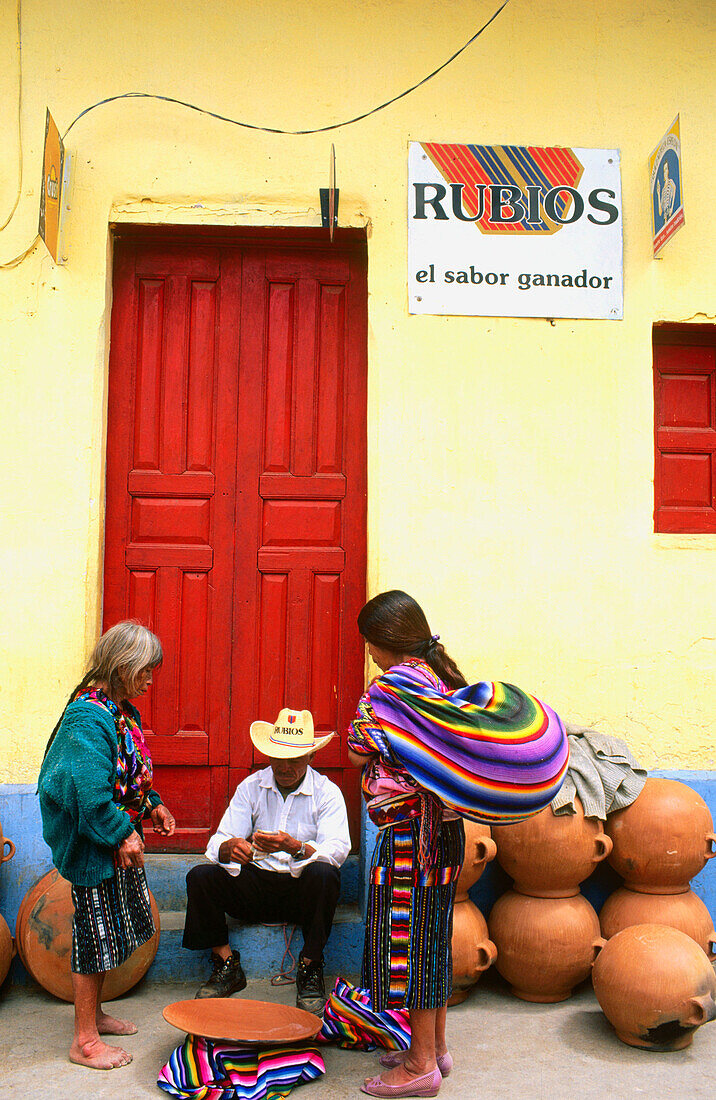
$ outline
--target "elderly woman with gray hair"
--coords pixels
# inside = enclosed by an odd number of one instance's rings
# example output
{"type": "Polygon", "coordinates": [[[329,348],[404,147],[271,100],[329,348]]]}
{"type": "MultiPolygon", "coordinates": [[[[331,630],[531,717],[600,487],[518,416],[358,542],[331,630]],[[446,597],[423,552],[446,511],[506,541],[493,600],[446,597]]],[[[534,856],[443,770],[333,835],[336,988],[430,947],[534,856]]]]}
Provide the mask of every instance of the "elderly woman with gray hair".
{"type": "Polygon", "coordinates": [[[152,785],[152,763],[143,735],[139,712],[128,700],[145,694],[162,659],[161,643],[153,633],[139,623],[126,621],[109,628],[96,645],[87,674],[73,692],[49,740],[38,782],[44,839],[51,849],[55,867],[71,884],[75,908],[71,962],[76,1024],[69,1055],[71,1062],[102,1070],[128,1065],[132,1056],[121,1047],[105,1044],[100,1035],[132,1035],[138,1030],[130,1021],[113,1018],[102,1010],[101,995],[105,972],[118,966],[155,933],[144,869],[143,818],[150,818],[155,831],[170,837],[176,823],[152,785]]]}

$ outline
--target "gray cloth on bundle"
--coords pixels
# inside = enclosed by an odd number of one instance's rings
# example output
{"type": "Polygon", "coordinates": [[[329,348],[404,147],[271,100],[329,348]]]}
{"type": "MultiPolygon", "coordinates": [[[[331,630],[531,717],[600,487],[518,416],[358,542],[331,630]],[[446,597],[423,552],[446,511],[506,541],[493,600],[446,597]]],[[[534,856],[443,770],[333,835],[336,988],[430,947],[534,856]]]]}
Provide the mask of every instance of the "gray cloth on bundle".
{"type": "Polygon", "coordinates": [[[566,724],[569,748],[568,770],[562,787],[550,804],[555,815],[575,814],[575,797],[581,801],[585,816],[605,820],[607,815],[630,805],[641,792],[648,774],[634,758],[625,742],[618,738],[589,729],[566,724]]]}

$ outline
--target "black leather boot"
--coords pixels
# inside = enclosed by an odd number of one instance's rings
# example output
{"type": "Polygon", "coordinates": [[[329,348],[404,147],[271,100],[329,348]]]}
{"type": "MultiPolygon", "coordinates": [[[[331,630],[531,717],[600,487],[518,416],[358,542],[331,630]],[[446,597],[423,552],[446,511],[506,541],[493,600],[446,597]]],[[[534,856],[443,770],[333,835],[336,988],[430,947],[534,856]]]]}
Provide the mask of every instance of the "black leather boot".
{"type": "Polygon", "coordinates": [[[245,974],[241,966],[239,951],[233,951],[227,960],[223,960],[218,954],[212,953],[213,971],[206,983],[202,985],[195,995],[195,999],[228,997],[233,993],[243,990],[246,986],[247,982],[245,974]]]}
{"type": "Polygon", "coordinates": [[[296,976],[296,1006],[307,1011],[319,1016],[323,1014],[327,998],[326,996],[323,971],[324,962],[323,957],[307,964],[301,953],[299,960],[296,976]]]}

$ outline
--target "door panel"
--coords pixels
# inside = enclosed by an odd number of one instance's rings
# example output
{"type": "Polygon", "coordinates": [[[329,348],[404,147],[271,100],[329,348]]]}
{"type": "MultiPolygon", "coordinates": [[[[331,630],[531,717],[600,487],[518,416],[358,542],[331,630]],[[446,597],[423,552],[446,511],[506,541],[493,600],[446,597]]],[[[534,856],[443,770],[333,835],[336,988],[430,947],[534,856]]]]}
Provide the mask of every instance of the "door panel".
{"type": "Polygon", "coordinates": [[[136,617],[158,633],[165,649],[165,662],[141,708],[160,790],[178,818],[176,848],[201,849],[219,820],[233,779],[266,762],[254,756],[247,729],[255,718],[272,721],[283,706],[312,709],[318,732],[340,731],[317,761],[350,789],[349,800],[356,813],[356,774],[348,768],[344,733],[363,685],[363,651],[354,621],[365,596],[365,258],[362,248],[287,248],[272,240],[217,243],[211,247],[187,240],[163,245],[135,233],[117,242],[110,364],[105,572],[105,627],[123,617],[136,617]]]}

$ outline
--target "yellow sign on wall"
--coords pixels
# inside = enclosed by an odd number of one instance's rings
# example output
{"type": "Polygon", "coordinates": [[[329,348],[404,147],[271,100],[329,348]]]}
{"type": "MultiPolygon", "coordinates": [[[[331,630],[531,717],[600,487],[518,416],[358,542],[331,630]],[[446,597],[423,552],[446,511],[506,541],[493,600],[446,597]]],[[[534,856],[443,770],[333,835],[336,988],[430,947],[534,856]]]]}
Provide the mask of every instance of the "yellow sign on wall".
{"type": "Polygon", "coordinates": [[[61,215],[62,186],[64,165],[64,146],[53,118],[47,108],[46,119],[43,166],[43,175],[40,202],[39,227],[38,231],[54,260],[58,262],[58,244],[61,215]]]}

